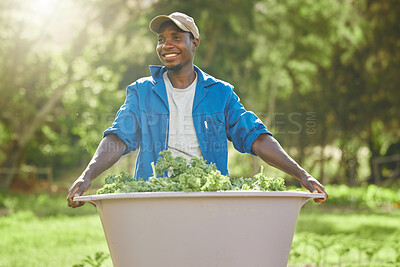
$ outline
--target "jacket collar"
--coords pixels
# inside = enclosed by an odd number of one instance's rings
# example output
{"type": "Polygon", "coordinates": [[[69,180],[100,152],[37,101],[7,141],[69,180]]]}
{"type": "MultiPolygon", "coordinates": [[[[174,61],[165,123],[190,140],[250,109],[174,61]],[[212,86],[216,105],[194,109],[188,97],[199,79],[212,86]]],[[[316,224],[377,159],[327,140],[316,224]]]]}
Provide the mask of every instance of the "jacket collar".
{"type": "Polygon", "coordinates": [[[163,77],[163,72],[166,70],[165,67],[159,66],[149,66],[151,74],[154,80],[154,84],[153,89],[157,95],[161,98],[168,110],[169,111],[168,99],[166,91],[166,87],[162,75],[163,77]]]}
{"type": "MultiPolygon", "coordinates": [[[[195,71],[198,73],[198,82],[204,84],[202,85],[206,87],[211,85],[218,82],[216,79],[210,75],[204,72],[199,68],[195,65],[194,66],[195,71]]],[[[163,74],[166,70],[165,66],[154,65],[150,65],[149,68],[152,76],[156,83],[163,82],[163,74]]]]}
{"type": "MultiPolygon", "coordinates": [[[[206,95],[208,90],[208,87],[218,82],[215,78],[202,71],[201,69],[194,65],[194,68],[198,75],[198,79],[195,96],[193,104],[193,108],[192,111],[195,111],[196,108],[206,95]]],[[[166,70],[165,66],[158,66],[152,65],[148,67],[155,82],[153,89],[160,97],[163,101],[168,108],[168,99],[164,82],[163,78],[163,74],[166,70]]]]}

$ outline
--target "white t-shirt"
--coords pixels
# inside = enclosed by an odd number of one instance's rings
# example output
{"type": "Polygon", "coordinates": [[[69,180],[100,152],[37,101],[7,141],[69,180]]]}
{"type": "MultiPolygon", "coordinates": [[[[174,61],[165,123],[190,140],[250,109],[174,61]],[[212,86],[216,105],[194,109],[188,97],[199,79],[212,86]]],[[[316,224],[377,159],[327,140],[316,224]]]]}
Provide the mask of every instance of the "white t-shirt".
{"type": "Polygon", "coordinates": [[[197,137],[193,121],[192,112],[193,103],[197,82],[197,73],[194,81],[187,88],[183,89],[174,88],[171,83],[166,72],[164,72],[163,77],[166,86],[166,90],[169,104],[170,115],[169,124],[169,134],[168,149],[174,157],[181,156],[185,158],[189,161],[191,157],[195,156],[202,157],[201,149],[197,137]]]}

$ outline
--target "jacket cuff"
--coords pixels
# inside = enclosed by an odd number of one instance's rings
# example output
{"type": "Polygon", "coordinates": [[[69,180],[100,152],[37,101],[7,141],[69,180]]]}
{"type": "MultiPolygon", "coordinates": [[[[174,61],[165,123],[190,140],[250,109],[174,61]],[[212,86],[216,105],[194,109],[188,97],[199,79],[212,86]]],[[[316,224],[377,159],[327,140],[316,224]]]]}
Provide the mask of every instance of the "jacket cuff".
{"type": "Polygon", "coordinates": [[[123,155],[125,155],[135,150],[134,147],[126,136],[123,135],[118,129],[111,127],[107,129],[106,129],[103,134],[103,138],[110,134],[115,134],[125,143],[126,147],[125,151],[124,151],[123,155]]]}
{"type": "Polygon", "coordinates": [[[252,152],[252,148],[251,150],[252,145],[255,141],[260,135],[261,134],[268,134],[271,136],[273,136],[274,135],[265,128],[261,129],[258,129],[249,134],[249,135],[246,139],[245,144],[245,148],[246,152],[252,155],[257,156],[256,154],[252,152]]]}

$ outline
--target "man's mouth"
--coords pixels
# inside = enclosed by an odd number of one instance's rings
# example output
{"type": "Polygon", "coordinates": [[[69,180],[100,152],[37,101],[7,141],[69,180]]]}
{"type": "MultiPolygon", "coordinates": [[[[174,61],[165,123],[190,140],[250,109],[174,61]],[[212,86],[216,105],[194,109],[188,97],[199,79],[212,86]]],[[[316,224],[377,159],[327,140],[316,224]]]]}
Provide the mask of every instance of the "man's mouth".
{"type": "Polygon", "coordinates": [[[180,54],[175,53],[172,53],[168,54],[164,54],[163,56],[166,58],[170,58],[178,56],[180,54]]]}

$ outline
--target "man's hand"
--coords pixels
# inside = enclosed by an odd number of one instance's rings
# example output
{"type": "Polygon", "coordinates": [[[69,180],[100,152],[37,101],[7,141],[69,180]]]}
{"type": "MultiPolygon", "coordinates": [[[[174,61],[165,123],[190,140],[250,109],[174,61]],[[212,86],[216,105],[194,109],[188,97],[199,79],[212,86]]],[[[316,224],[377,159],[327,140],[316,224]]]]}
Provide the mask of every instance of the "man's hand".
{"type": "Polygon", "coordinates": [[[328,195],[325,190],[321,183],[314,178],[310,175],[293,160],[284,150],[280,145],[276,139],[269,135],[265,134],[261,134],[252,144],[252,151],[268,164],[277,168],[285,172],[299,180],[301,185],[306,189],[313,193],[323,193],[326,197],[313,200],[318,203],[323,203],[327,201],[328,195]]]}
{"type": "Polygon", "coordinates": [[[126,148],[125,143],[115,134],[110,134],[103,138],[98,147],[92,159],[89,163],[87,167],[82,174],[73,184],[69,190],[69,193],[67,198],[68,206],[73,207],[73,208],[82,206],[86,202],[82,201],[78,202],[72,200],[74,196],[80,196],[87,192],[90,188],[91,182],[94,179],[104,171],[111,167],[115,162],[117,162],[124,152],[126,148]]]}
{"type": "Polygon", "coordinates": [[[302,187],[308,190],[312,193],[322,193],[326,196],[323,198],[316,198],[313,200],[317,203],[323,203],[327,201],[328,197],[328,195],[323,186],[321,183],[310,175],[306,175],[306,176],[300,178],[300,183],[302,187]]]}
{"type": "Polygon", "coordinates": [[[75,181],[71,187],[68,192],[69,192],[67,199],[68,203],[68,206],[74,208],[82,206],[86,202],[82,201],[73,201],[74,196],[80,196],[87,192],[89,189],[91,184],[91,180],[89,179],[85,179],[81,176],[75,181]]]}

